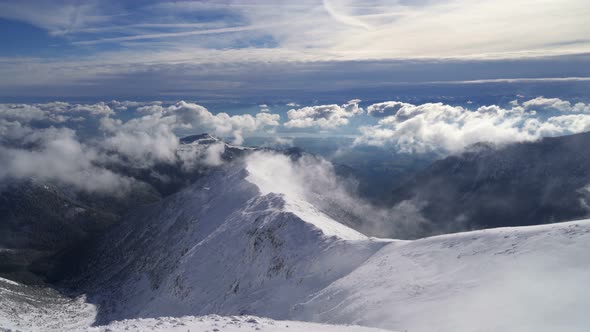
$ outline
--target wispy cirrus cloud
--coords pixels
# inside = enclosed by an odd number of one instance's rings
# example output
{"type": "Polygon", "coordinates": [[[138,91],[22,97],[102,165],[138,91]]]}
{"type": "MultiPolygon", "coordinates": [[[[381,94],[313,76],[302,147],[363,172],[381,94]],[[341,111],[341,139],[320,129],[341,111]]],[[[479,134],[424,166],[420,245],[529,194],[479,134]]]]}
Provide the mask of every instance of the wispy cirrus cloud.
{"type": "Polygon", "coordinates": [[[254,0],[247,3],[236,1],[164,1],[147,3],[96,1],[85,2],[63,1],[6,1],[0,4],[0,17],[25,22],[42,28],[55,35],[67,35],[70,41],[80,46],[106,42],[114,45],[133,40],[161,39],[181,45],[190,40],[207,50],[207,43],[198,36],[218,34],[240,34],[239,41],[230,37],[224,47],[230,49],[240,49],[243,41],[248,40],[255,44],[263,36],[271,37],[278,43],[274,49],[311,53],[322,60],[346,59],[353,60],[414,58],[469,57],[479,58],[504,56],[513,57],[528,53],[570,54],[590,51],[590,30],[585,23],[589,14],[585,2],[581,0],[548,1],[541,5],[533,0],[481,2],[458,0],[403,2],[383,0],[362,1],[358,0],[335,1],[329,0],[310,0],[298,2],[254,0]],[[196,25],[213,25],[209,29],[195,30],[196,25]],[[120,35],[111,35],[115,29],[120,35]]]}
{"type": "MultiPolygon", "coordinates": [[[[475,61],[486,61],[493,67],[499,59],[506,60],[504,73],[513,68],[508,61],[518,59],[533,59],[590,52],[590,28],[586,23],[590,14],[584,0],[547,1],[540,5],[534,0],[488,2],[461,0],[406,1],[372,0],[327,0],[283,1],[254,0],[246,2],[233,0],[215,1],[28,1],[6,1],[0,2],[0,20],[33,26],[45,31],[29,30],[7,30],[6,38],[21,42],[41,40],[40,44],[9,50],[11,55],[0,58],[0,86],[6,95],[27,95],[32,87],[45,91],[45,95],[55,95],[59,85],[63,94],[87,87],[81,94],[96,94],[100,87],[111,87],[118,93],[126,92],[128,97],[137,95],[137,85],[120,78],[147,75],[162,83],[158,93],[178,91],[186,86],[197,86],[200,79],[234,84],[245,90],[262,84],[262,80],[253,83],[251,79],[267,72],[284,79],[273,82],[263,88],[269,91],[296,89],[291,83],[295,78],[311,85],[325,74],[326,67],[361,68],[354,80],[359,85],[390,85],[399,83],[460,84],[467,82],[498,83],[502,80],[579,77],[584,80],[584,68],[562,70],[545,68],[539,73],[533,63],[530,70],[514,69],[526,74],[519,76],[500,74],[490,78],[483,67],[466,78],[449,62],[457,61],[468,67],[475,61]],[[426,69],[410,77],[403,66],[411,67],[422,61],[437,63],[440,67],[431,72],[458,77],[425,77],[426,69]],[[389,61],[389,74],[382,77],[369,72],[374,64],[389,61]]],[[[342,80],[338,79],[317,85],[338,88],[354,79],[342,80]]],[[[327,75],[338,76],[343,68],[336,68],[327,75]]],[[[194,87],[194,91],[201,92],[202,87],[194,87]]]]}
{"type": "MultiPolygon", "coordinates": [[[[262,30],[269,27],[265,26],[239,26],[237,27],[230,27],[211,29],[206,29],[186,31],[175,32],[153,33],[139,34],[128,36],[95,39],[91,40],[76,41],[72,44],[79,45],[87,45],[103,43],[123,42],[128,41],[134,41],[152,39],[164,39],[168,38],[189,36],[206,35],[224,34],[238,32],[245,32],[255,30],[262,30]]],[[[183,28],[189,26],[185,24],[183,25],[161,25],[158,27],[175,28],[183,28]]]]}
{"type": "Polygon", "coordinates": [[[51,1],[45,0],[35,1],[25,0],[23,1],[6,1],[0,2],[0,18],[11,20],[24,22],[37,27],[47,30],[51,35],[58,36],[67,34],[78,29],[108,23],[112,20],[112,16],[106,13],[104,8],[110,8],[110,5],[100,4],[100,2],[92,0],[83,2],[77,1],[51,1]]]}

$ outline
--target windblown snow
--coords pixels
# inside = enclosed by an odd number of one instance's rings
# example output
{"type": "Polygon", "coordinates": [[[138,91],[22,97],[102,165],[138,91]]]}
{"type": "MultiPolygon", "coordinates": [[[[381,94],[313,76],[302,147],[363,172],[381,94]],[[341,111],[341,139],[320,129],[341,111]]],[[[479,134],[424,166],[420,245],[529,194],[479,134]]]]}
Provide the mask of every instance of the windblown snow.
{"type": "Polygon", "coordinates": [[[255,152],[243,162],[231,163],[180,192],[130,215],[124,223],[110,232],[94,257],[86,264],[87,274],[73,284],[84,293],[72,299],[52,293],[39,303],[32,288],[0,280],[0,325],[7,328],[26,330],[58,330],[58,321],[73,329],[108,330],[249,331],[257,328],[270,331],[372,331],[368,327],[399,331],[587,331],[590,321],[586,311],[590,304],[590,259],[590,220],[540,226],[496,229],[440,236],[411,241],[401,241],[370,238],[332,219],[329,212],[318,209],[305,193],[287,157],[265,158],[262,152],[255,152]],[[352,324],[366,327],[334,326],[325,324],[352,324]],[[319,323],[292,322],[288,320],[319,323]]]}
{"type": "Polygon", "coordinates": [[[256,185],[263,196],[273,193],[283,195],[285,211],[290,212],[319,229],[324,235],[336,237],[347,240],[367,240],[366,236],[334,220],[318,210],[314,205],[306,201],[305,187],[302,179],[298,179],[299,175],[287,156],[274,154],[266,152],[259,152],[248,157],[246,170],[249,172],[246,180],[256,185]]]}

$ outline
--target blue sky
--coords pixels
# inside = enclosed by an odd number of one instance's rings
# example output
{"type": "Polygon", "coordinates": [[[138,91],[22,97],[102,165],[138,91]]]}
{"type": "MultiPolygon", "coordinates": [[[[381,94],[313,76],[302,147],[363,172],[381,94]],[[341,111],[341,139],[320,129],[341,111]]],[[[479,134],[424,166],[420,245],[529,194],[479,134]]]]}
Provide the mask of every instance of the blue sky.
{"type": "Polygon", "coordinates": [[[507,1],[463,0],[405,0],[201,1],[19,1],[1,0],[0,9],[0,98],[7,100],[83,98],[170,99],[188,98],[232,102],[246,100],[254,103],[267,101],[332,99],[343,102],[351,98],[385,98],[394,96],[459,94],[466,89],[476,94],[489,94],[490,89],[523,90],[538,94],[553,91],[581,91],[587,88],[590,69],[590,8],[584,0],[507,1]]]}

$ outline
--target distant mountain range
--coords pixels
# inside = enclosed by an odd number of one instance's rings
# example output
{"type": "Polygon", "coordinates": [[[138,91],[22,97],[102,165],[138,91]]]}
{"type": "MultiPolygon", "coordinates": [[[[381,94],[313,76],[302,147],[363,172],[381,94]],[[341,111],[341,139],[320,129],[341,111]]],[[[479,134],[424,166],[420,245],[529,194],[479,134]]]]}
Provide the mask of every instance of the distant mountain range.
{"type": "Polygon", "coordinates": [[[534,142],[512,144],[501,147],[495,147],[482,143],[470,147],[466,152],[437,161],[400,184],[393,191],[389,205],[395,205],[407,200],[411,200],[421,207],[421,214],[432,223],[424,231],[423,235],[444,233],[484,228],[543,224],[584,218],[590,214],[590,132],[575,135],[547,138],[534,142]]]}

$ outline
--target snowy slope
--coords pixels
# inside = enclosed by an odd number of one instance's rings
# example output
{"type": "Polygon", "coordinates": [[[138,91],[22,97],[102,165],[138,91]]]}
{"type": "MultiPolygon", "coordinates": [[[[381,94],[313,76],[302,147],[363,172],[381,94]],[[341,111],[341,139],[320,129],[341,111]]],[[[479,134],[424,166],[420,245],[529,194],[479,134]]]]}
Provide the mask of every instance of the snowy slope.
{"type": "Polygon", "coordinates": [[[265,318],[261,318],[253,316],[241,316],[225,317],[214,315],[197,317],[190,316],[177,318],[169,317],[164,317],[156,319],[140,319],[119,321],[113,322],[109,325],[90,328],[85,331],[91,332],[124,331],[160,331],[181,332],[192,331],[231,332],[267,331],[280,332],[310,332],[314,331],[329,332],[339,332],[343,331],[354,332],[385,332],[385,330],[356,326],[346,326],[319,324],[290,321],[277,321],[265,318]]]}
{"type": "Polygon", "coordinates": [[[86,302],[84,295],[74,299],[63,296],[52,289],[29,286],[6,279],[0,278],[0,330],[6,329],[20,331],[63,331],[86,328],[95,322],[96,312],[95,306],[86,302]]]}
{"type": "Polygon", "coordinates": [[[590,220],[549,225],[495,229],[439,236],[403,243],[391,244],[383,248],[356,270],[315,295],[313,299],[297,306],[293,318],[333,323],[347,323],[411,331],[588,331],[590,320],[586,309],[590,307],[590,258],[590,220]]]}
{"type": "Polygon", "coordinates": [[[340,224],[313,208],[311,204],[298,200],[292,200],[287,194],[263,193],[249,176],[255,173],[246,171],[244,163],[233,163],[181,192],[136,213],[112,231],[88,266],[83,286],[91,301],[99,305],[98,322],[103,323],[116,319],[187,315],[219,314],[224,315],[253,314],[279,319],[287,318],[293,305],[306,300],[315,293],[353,270],[389,241],[368,238],[340,224]]]}
{"type": "MultiPolygon", "coordinates": [[[[496,229],[440,236],[413,241],[393,242],[387,245],[353,271],[319,291],[310,299],[292,307],[288,319],[313,321],[332,324],[353,324],[402,331],[587,331],[590,321],[586,311],[590,302],[590,292],[587,284],[590,277],[590,263],[587,257],[590,247],[590,220],[550,225],[496,229]]],[[[96,311],[93,305],[52,295],[41,295],[31,288],[8,281],[0,280],[2,291],[0,298],[0,327],[27,330],[61,330],[71,328],[85,331],[92,322],[96,311]]],[[[148,330],[233,331],[259,329],[273,331],[304,329],[311,331],[355,331],[350,327],[313,325],[256,318],[258,325],[247,322],[253,317],[184,317],[179,308],[170,308],[161,300],[161,311],[169,310],[167,315],[155,315],[156,319],[135,319],[92,328],[91,331],[148,330]]],[[[210,287],[211,292],[216,293],[215,283],[210,280],[201,280],[203,284],[195,283],[194,287],[210,287]]],[[[317,273],[307,278],[321,278],[317,273]]],[[[216,277],[222,279],[226,277],[220,272],[216,277]]],[[[198,312],[200,307],[196,306],[191,311],[198,312]]],[[[276,296],[286,302],[291,301],[280,296],[276,296]]],[[[288,280],[280,281],[288,286],[288,280]]],[[[227,310],[219,306],[218,311],[227,310]]]]}
{"type": "Polygon", "coordinates": [[[590,319],[586,312],[590,304],[590,258],[590,220],[539,226],[495,229],[438,236],[412,241],[400,241],[369,238],[339,223],[316,207],[301,185],[289,180],[297,177],[285,162],[285,158],[249,158],[227,164],[184,190],[157,203],[135,211],[110,232],[83,267],[88,272],[68,286],[81,292],[77,298],[70,299],[54,291],[35,288],[0,279],[0,327],[25,330],[161,330],[266,330],[355,331],[352,327],[339,327],[253,318],[246,315],[262,316],[277,320],[311,321],[324,324],[350,324],[400,331],[441,331],[448,332],[499,331],[588,331],[590,319]],[[261,324],[252,324],[248,319],[254,319],[261,324]]]}

